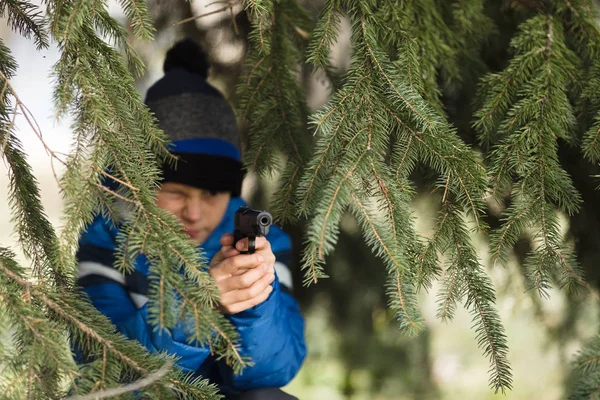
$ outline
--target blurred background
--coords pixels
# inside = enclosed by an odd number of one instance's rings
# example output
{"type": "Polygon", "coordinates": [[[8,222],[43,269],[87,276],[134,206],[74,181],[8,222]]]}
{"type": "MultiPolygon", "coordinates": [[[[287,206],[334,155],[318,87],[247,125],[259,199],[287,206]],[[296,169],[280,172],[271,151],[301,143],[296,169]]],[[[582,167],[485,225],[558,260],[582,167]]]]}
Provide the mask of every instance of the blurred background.
{"type": "MultiPolygon", "coordinates": [[[[477,347],[469,313],[460,308],[453,322],[443,323],[435,318],[438,286],[419,295],[421,309],[428,329],[415,339],[401,336],[391,313],[387,310],[384,289],[385,268],[364,244],[356,221],[349,215],[342,220],[342,231],[336,252],[328,259],[327,270],[331,278],[309,287],[302,287],[301,272],[295,269],[295,291],[307,320],[308,357],[300,373],[285,389],[301,399],[444,399],[563,399],[569,384],[570,362],[577,351],[597,333],[599,312],[597,294],[572,294],[553,289],[548,300],[526,290],[519,261],[520,255],[527,252],[528,240],[520,242],[508,267],[488,265],[487,240],[484,236],[474,237],[482,261],[491,276],[497,291],[499,313],[506,327],[514,378],[514,390],[503,395],[488,388],[488,362],[477,347]]],[[[180,38],[187,35],[202,44],[212,60],[211,82],[235,104],[235,85],[241,71],[249,25],[241,6],[209,0],[149,0],[157,32],[154,43],[134,43],[149,68],[137,82],[141,94],[161,75],[165,51],[180,38]],[[195,16],[203,16],[184,23],[178,23],[195,16]]],[[[57,153],[68,153],[72,142],[69,119],[57,121],[53,110],[51,69],[58,58],[57,48],[37,52],[32,42],[10,32],[5,23],[0,23],[0,37],[8,45],[19,65],[18,73],[12,82],[16,92],[36,118],[47,146],[57,153]]],[[[578,216],[563,221],[565,240],[573,240],[592,286],[598,288],[597,251],[600,246],[600,224],[593,206],[599,202],[595,189],[599,182],[593,175],[597,173],[566,149],[562,161],[575,178],[585,176],[590,178],[577,184],[586,204],[578,216]]],[[[448,115],[466,142],[475,144],[470,125],[471,105],[461,100],[470,97],[479,76],[487,70],[502,69],[508,42],[523,12],[515,0],[495,8],[493,12],[499,31],[484,48],[486,65],[458,90],[448,89],[443,93],[448,115]]],[[[60,230],[62,205],[54,173],[61,174],[60,163],[53,164],[40,140],[21,116],[16,120],[17,131],[41,187],[43,204],[52,223],[60,230]]],[[[417,171],[414,177],[419,193],[414,202],[418,232],[426,237],[431,232],[437,210],[436,203],[423,183],[427,171],[417,171]]],[[[324,73],[302,66],[298,77],[305,89],[309,108],[314,111],[326,102],[332,91],[324,73]]],[[[8,180],[6,165],[0,162],[0,244],[18,250],[12,228],[7,192],[8,180]]],[[[249,175],[244,186],[244,196],[256,207],[268,208],[273,190],[272,182],[249,175]]],[[[332,56],[332,65],[341,73],[349,64],[349,24],[344,20],[332,56]]],[[[301,249],[303,226],[284,226],[293,237],[297,257],[301,249]]],[[[320,0],[305,0],[304,5],[316,16],[322,4],[320,0]]],[[[488,222],[492,227],[497,223],[500,210],[490,208],[488,222]]],[[[127,24],[118,6],[110,2],[112,15],[127,24]]]]}

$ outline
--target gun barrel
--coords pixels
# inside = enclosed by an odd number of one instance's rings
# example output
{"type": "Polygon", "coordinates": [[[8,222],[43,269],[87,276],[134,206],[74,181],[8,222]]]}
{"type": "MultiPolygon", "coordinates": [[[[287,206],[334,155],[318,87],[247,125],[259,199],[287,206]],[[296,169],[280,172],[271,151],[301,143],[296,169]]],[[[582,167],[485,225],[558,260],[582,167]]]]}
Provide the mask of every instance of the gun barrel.
{"type": "Polygon", "coordinates": [[[258,224],[264,227],[270,227],[271,224],[272,226],[272,216],[269,212],[263,211],[262,211],[258,214],[257,218],[258,224]]]}
{"type": "Polygon", "coordinates": [[[269,229],[273,222],[272,216],[269,212],[262,210],[257,210],[246,207],[241,207],[236,212],[234,218],[236,238],[237,237],[241,238],[253,236],[255,237],[268,235],[269,229]]]}

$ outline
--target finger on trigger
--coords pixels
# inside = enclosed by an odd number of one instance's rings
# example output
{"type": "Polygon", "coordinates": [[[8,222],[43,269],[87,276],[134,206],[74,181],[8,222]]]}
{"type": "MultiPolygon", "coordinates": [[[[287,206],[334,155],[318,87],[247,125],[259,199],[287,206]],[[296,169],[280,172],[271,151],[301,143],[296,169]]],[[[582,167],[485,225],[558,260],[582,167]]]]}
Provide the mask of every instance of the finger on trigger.
{"type": "Polygon", "coordinates": [[[248,247],[248,238],[242,238],[244,239],[240,239],[235,245],[235,248],[240,251],[247,251],[248,247]]]}

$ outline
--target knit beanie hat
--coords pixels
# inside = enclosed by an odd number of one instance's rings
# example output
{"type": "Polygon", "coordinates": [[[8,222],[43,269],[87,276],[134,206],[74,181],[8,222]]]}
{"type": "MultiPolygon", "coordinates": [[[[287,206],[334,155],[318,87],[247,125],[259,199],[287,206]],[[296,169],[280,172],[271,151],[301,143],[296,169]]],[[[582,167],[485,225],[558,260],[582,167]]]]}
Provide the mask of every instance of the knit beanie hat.
{"type": "Polygon", "coordinates": [[[209,190],[230,192],[233,197],[240,196],[243,175],[239,139],[235,116],[231,107],[219,91],[207,83],[208,70],[210,66],[205,55],[197,44],[189,38],[177,43],[168,51],[163,68],[165,75],[148,89],[145,102],[158,120],[158,125],[172,142],[171,152],[179,158],[174,167],[163,165],[163,181],[175,182],[209,190]]]}

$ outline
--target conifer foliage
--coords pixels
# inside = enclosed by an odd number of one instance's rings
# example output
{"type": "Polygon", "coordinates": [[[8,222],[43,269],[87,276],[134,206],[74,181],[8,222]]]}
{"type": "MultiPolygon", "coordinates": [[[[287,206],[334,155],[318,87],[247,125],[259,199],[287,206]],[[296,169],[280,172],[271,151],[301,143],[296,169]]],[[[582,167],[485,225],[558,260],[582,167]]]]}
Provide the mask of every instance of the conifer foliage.
{"type": "MultiPolygon", "coordinates": [[[[490,385],[497,391],[510,390],[512,383],[506,336],[495,306],[495,291],[470,238],[472,232],[485,232],[486,201],[508,202],[500,228],[489,234],[492,257],[504,263],[517,240],[532,230],[534,246],[525,261],[528,283],[544,296],[552,283],[572,289],[586,284],[572,249],[564,244],[560,231],[559,216],[576,213],[582,201],[558,157],[559,141],[581,148],[581,155],[594,164],[600,161],[600,34],[597,4],[591,0],[527,1],[531,11],[510,43],[512,54],[507,66],[483,76],[478,90],[477,109],[472,119],[483,153],[469,147],[448,120],[444,106],[444,90],[459,85],[482,64],[480,50],[495,28],[485,0],[326,0],[316,22],[297,0],[246,0],[244,5],[252,27],[245,69],[238,86],[238,111],[250,131],[245,160],[248,168],[262,175],[276,175],[280,181],[273,211],[280,221],[308,220],[302,263],[307,285],[327,276],[325,261],[337,244],[342,215],[349,211],[360,224],[365,241],[388,269],[387,295],[402,332],[414,336],[424,329],[416,294],[440,280],[438,318],[451,320],[460,301],[471,312],[477,342],[490,364],[490,385]],[[411,204],[416,194],[413,173],[418,167],[432,172],[431,187],[440,207],[433,233],[427,239],[417,234],[411,204]],[[321,109],[310,115],[297,73],[305,62],[335,77],[331,98],[321,109]],[[329,50],[338,37],[341,17],[350,20],[352,57],[347,71],[332,71],[329,50]]],[[[175,219],[155,206],[154,195],[160,162],[177,162],[168,152],[168,144],[135,90],[134,77],[145,68],[127,41],[128,31],[109,15],[106,0],[47,0],[43,9],[25,0],[0,0],[0,15],[7,18],[10,27],[44,49],[53,41],[61,52],[53,71],[57,114],[73,116],[73,150],[65,159],[51,152],[66,168],[59,182],[66,205],[62,227],[57,234],[44,214],[36,182],[15,131],[15,115],[22,114],[42,139],[34,119],[9,82],[18,67],[5,44],[0,41],[0,153],[10,173],[9,199],[19,242],[32,267],[19,266],[11,249],[0,248],[0,310],[14,332],[14,346],[0,346],[3,363],[1,390],[8,397],[49,398],[103,391],[149,376],[171,362],[167,356],[150,355],[137,344],[115,333],[111,326],[74,288],[76,238],[97,212],[123,224],[116,263],[123,273],[130,272],[139,253],[151,260],[149,316],[158,329],[167,329],[184,318],[191,339],[208,346],[238,372],[249,362],[237,353],[237,332],[216,309],[217,291],[194,247],[185,240],[175,219]],[[67,350],[66,333],[89,362],[79,366],[67,350]],[[109,178],[115,185],[102,184],[109,178]]],[[[215,386],[172,369],[138,389],[148,398],[173,398],[182,392],[191,398],[218,398],[215,386]]],[[[573,391],[573,399],[588,398],[600,389],[597,342],[582,351],[574,367],[579,376],[573,391]]],[[[152,41],[154,29],[144,0],[120,0],[135,38],[152,41]]]]}
{"type": "MultiPolygon", "coordinates": [[[[329,50],[336,39],[342,15],[351,22],[351,63],[339,79],[328,103],[308,118],[317,144],[298,172],[295,162],[283,169],[281,191],[288,194],[277,205],[280,219],[309,218],[302,263],[306,285],[326,276],[325,260],[337,243],[341,216],[350,210],[361,225],[365,240],[383,261],[389,273],[388,295],[403,332],[416,335],[423,327],[414,294],[430,287],[433,279],[441,279],[438,318],[451,320],[459,300],[472,312],[477,341],[490,363],[490,385],[497,390],[509,389],[512,383],[505,332],[496,311],[494,290],[469,238],[471,230],[488,230],[482,219],[486,200],[509,201],[501,227],[491,233],[491,258],[505,262],[516,241],[532,228],[534,247],[525,260],[528,283],[544,296],[553,281],[570,289],[586,284],[572,249],[563,243],[558,216],[577,212],[581,199],[558,159],[558,140],[581,148],[582,157],[598,163],[598,52],[597,4],[591,1],[527,1],[530,13],[511,42],[512,57],[505,69],[485,75],[481,81],[473,124],[486,155],[484,161],[461,140],[445,115],[442,96],[447,87],[460,86],[465,77],[481,66],[480,48],[495,30],[488,9],[520,2],[446,1],[326,0],[307,45],[306,61],[330,73],[329,50]],[[415,195],[410,177],[417,166],[434,171],[433,191],[438,195],[440,210],[434,234],[426,239],[416,234],[409,204],[415,195]],[[296,192],[295,207],[286,206],[290,191],[296,192]],[[438,266],[438,252],[445,255],[444,266],[438,266]]],[[[260,57],[265,42],[281,40],[281,34],[274,28],[281,18],[292,24],[283,1],[248,3],[258,35],[251,38],[247,80],[240,88],[243,112],[252,133],[262,131],[262,136],[250,135],[250,152],[290,153],[285,139],[266,141],[266,137],[284,138],[287,131],[278,120],[264,127],[264,104],[251,104],[248,99],[271,95],[282,89],[268,85],[273,66],[288,63],[289,71],[297,66],[279,52],[270,52],[270,64],[260,57]]],[[[301,117],[303,107],[287,112],[301,117]]],[[[261,173],[272,169],[249,165],[261,173]]],[[[275,108],[276,97],[270,96],[275,108]]]]}
{"type": "MultiPolygon", "coordinates": [[[[350,68],[343,75],[340,87],[325,106],[310,118],[317,140],[313,156],[307,159],[301,174],[283,174],[296,177],[284,183],[290,186],[297,185],[295,209],[299,216],[308,216],[309,222],[303,258],[307,284],[326,276],[324,268],[325,257],[333,250],[338,239],[340,218],[348,208],[361,224],[365,239],[384,262],[389,272],[387,287],[390,307],[395,311],[403,331],[414,336],[424,327],[417,308],[415,295],[419,289],[429,287],[432,280],[442,275],[444,283],[439,312],[441,318],[452,318],[457,302],[462,299],[472,312],[478,341],[491,362],[491,385],[498,390],[510,388],[511,378],[504,331],[494,307],[494,291],[469,239],[468,221],[474,221],[477,230],[486,228],[481,218],[488,178],[475,152],[462,142],[443,114],[436,79],[438,64],[431,66],[420,59],[418,46],[421,37],[433,38],[422,43],[432,47],[422,52],[437,55],[443,49],[458,59],[465,49],[456,42],[446,44],[443,40],[455,40],[434,6],[423,12],[421,2],[355,1],[327,1],[308,45],[307,59],[319,68],[328,68],[329,45],[335,40],[341,13],[347,13],[352,25],[352,56],[350,68]],[[414,193],[409,176],[417,164],[425,164],[439,175],[434,185],[441,198],[441,209],[435,235],[428,241],[423,241],[415,232],[410,206],[414,193]],[[437,265],[438,250],[449,255],[443,272],[437,265]],[[433,24],[414,24],[422,13],[433,24]],[[428,66],[422,72],[421,63],[428,66]]],[[[243,96],[254,90],[269,92],[258,84],[268,78],[268,67],[264,67],[263,74],[255,73],[256,84],[241,87],[243,96]]],[[[483,13],[482,5],[476,1],[456,5],[456,12],[483,13]]],[[[251,131],[263,128],[255,115],[248,117],[251,131]]],[[[270,144],[276,152],[276,142],[256,141],[251,146],[263,148],[270,144]]],[[[252,40],[252,53],[260,50],[260,37],[252,40]]],[[[447,71],[449,78],[459,79],[449,62],[447,71]]],[[[271,19],[277,25],[277,12],[273,12],[271,19]]],[[[271,134],[284,136],[284,132],[277,130],[271,134]]],[[[295,217],[283,214],[281,218],[295,217]]]]}

